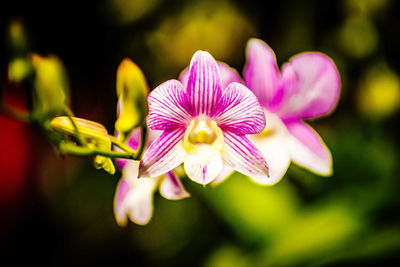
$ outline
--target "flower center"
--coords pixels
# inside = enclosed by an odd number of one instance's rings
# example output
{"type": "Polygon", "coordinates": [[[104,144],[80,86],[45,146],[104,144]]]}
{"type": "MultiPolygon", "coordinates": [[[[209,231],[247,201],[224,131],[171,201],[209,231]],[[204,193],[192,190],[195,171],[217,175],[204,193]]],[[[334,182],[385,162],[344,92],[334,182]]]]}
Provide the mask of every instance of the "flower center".
{"type": "Polygon", "coordinates": [[[186,151],[190,152],[196,149],[200,146],[211,146],[217,150],[222,150],[223,145],[224,141],[222,131],[217,125],[215,121],[204,119],[197,119],[192,120],[189,126],[187,127],[184,138],[184,146],[186,151]]]}

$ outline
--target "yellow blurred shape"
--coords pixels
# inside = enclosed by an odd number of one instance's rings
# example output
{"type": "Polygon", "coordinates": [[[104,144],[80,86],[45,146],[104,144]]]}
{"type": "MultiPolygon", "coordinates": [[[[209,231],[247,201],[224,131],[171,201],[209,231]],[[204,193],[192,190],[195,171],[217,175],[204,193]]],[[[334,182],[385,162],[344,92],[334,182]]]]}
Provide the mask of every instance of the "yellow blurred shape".
{"type": "Polygon", "coordinates": [[[204,50],[209,52],[216,58],[223,61],[237,55],[238,51],[241,51],[246,40],[254,34],[253,26],[249,22],[237,9],[226,1],[210,1],[205,0],[197,2],[191,2],[185,6],[182,12],[172,17],[165,19],[158,28],[147,36],[147,43],[153,54],[162,66],[169,69],[174,68],[181,69],[189,65],[190,60],[195,51],[200,50],[204,50]]]}
{"type": "Polygon", "coordinates": [[[29,60],[28,60],[24,57],[17,57],[9,62],[8,69],[8,78],[10,82],[16,82],[16,83],[20,82],[26,78],[27,78],[30,73],[31,69],[31,66],[29,60]]]}
{"type": "Polygon", "coordinates": [[[147,115],[147,109],[146,100],[149,89],[144,75],[140,68],[131,60],[125,57],[121,62],[117,70],[116,87],[118,98],[118,118],[115,123],[115,127],[118,132],[122,134],[124,140],[126,138],[131,130],[143,123],[147,115]]]}
{"type": "Polygon", "coordinates": [[[292,190],[285,181],[271,187],[264,187],[250,181],[250,179],[240,174],[236,173],[230,176],[227,181],[214,188],[209,188],[205,193],[209,194],[208,200],[217,208],[219,212],[234,228],[238,234],[242,236],[245,240],[260,239],[264,239],[280,229],[285,227],[286,224],[290,224],[295,217],[298,206],[298,200],[292,190]]]}
{"type": "Polygon", "coordinates": [[[37,54],[32,54],[31,59],[32,65],[35,72],[34,85],[35,92],[34,107],[34,116],[39,119],[45,119],[50,116],[62,113],[69,101],[69,86],[66,71],[64,66],[59,58],[53,55],[46,57],[41,56],[37,54]]]}
{"type": "Polygon", "coordinates": [[[321,208],[298,214],[297,218],[280,231],[275,234],[265,252],[264,256],[267,262],[272,266],[291,266],[311,259],[320,258],[324,255],[328,255],[344,243],[352,239],[355,235],[362,227],[361,221],[353,211],[343,203],[335,203],[320,207],[321,208]]]}
{"type": "Polygon", "coordinates": [[[400,80],[398,75],[384,64],[378,64],[367,71],[367,72],[361,84],[357,97],[357,106],[360,112],[364,115],[373,118],[383,118],[391,115],[399,109],[400,105],[400,80]]]}
{"type": "Polygon", "coordinates": [[[387,7],[390,1],[388,0],[349,0],[345,1],[345,6],[347,10],[353,13],[357,13],[361,14],[368,15],[375,13],[387,7]]]}
{"type": "Polygon", "coordinates": [[[361,16],[355,16],[347,19],[344,24],[341,28],[339,32],[339,45],[342,49],[347,54],[356,58],[361,58],[366,56],[372,52],[377,48],[378,38],[378,34],[376,29],[374,25],[367,17],[361,16]]]}
{"type": "Polygon", "coordinates": [[[105,3],[105,12],[112,14],[112,19],[120,24],[124,25],[125,24],[129,24],[136,21],[143,17],[149,13],[155,8],[156,8],[161,1],[159,0],[110,0],[105,3]]]}
{"type": "Polygon", "coordinates": [[[255,266],[251,262],[250,258],[237,248],[231,245],[223,245],[211,254],[208,259],[204,265],[206,267],[229,267],[233,266],[238,267],[244,267],[255,266]]]}
{"type": "MultiPolygon", "coordinates": [[[[100,149],[104,151],[111,151],[111,141],[108,135],[108,133],[104,126],[98,123],[80,118],[71,117],[75,124],[81,136],[84,140],[87,146],[94,148],[100,149]]],[[[77,135],[76,130],[69,117],[65,116],[60,116],[52,119],[50,125],[53,130],[70,137],[77,139],[77,135]]],[[[115,168],[111,159],[107,157],[101,156],[94,156],[93,160],[94,166],[98,169],[102,168],[106,171],[111,174],[115,174],[115,168]]]]}
{"type": "Polygon", "coordinates": [[[14,19],[10,21],[8,30],[9,40],[11,46],[14,51],[19,52],[24,52],[27,48],[27,43],[26,32],[23,24],[21,20],[19,19],[14,19]]]}

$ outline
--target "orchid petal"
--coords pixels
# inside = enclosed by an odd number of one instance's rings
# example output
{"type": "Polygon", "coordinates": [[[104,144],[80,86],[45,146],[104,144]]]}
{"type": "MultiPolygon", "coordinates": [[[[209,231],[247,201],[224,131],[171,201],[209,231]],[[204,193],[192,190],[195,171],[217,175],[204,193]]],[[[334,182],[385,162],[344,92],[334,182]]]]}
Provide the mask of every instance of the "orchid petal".
{"type": "Polygon", "coordinates": [[[185,198],[190,197],[190,194],[186,191],[181,182],[179,178],[172,172],[168,172],[165,176],[161,183],[160,188],[160,193],[164,198],[172,200],[177,200],[185,198]]]}
{"type": "Polygon", "coordinates": [[[223,168],[223,163],[220,151],[216,150],[212,146],[205,145],[196,149],[196,153],[188,153],[185,159],[184,164],[184,168],[189,178],[195,182],[205,185],[213,181],[222,170],[223,168]]]}
{"type": "MultiPolygon", "coordinates": [[[[141,130],[142,129],[138,128],[131,132],[131,133],[127,139],[126,144],[131,148],[135,150],[137,150],[140,142],[141,134],[141,130]]],[[[155,139],[159,137],[162,132],[163,131],[153,130],[149,129],[147,132],[148,136],[147,137],[147,142],[145,147],[147,148],[155,139]]],[[[132,160],[122,159],[115,159],[116,166],[117,166],[121,171],[126,164],[126,163],[131,161],[132,160]]],[[[122,151],[121,149],[116,146],[114,146],[114,150],[118,151],[122,151]]]]}
{"type": "Polygon", "coordinates": [[[257,97],[261,105],[266,108],[273,109],[279,102],[282,92],[280,84],[280,78],[275,55],[272,49],[264,42],[258,39],[252,38],[247,42],[247,61],[243,72],[244,74],[244,79],[246,86],[250,88],[257,97]]]}
{"type": "Polygon", "coordinates": [[[217,185],[223,182],[233,174],[235,170],[225,164],[224,164],[223,168],[219,175],[212,181],[212,185],[217,185]]]}
{"type": "MultiPolygon", "coordinates": [[[[217,61],[221,76],[222,90],[224,90],[230,83],[235,82],[242,83],[240,76],[236,70],[225,63],[217,61]]],[[[186,87],[188,82],[189,76],[189,69],[187,68],[180,73],[179,79],[184,86],[186,87]]]]}
{"type": "Polygon", "coordinates": [[[141,225],[147,224],[152,217],[153,209],[152,201],[153,199],[153,194],[158,184],[159,178],[147,178],[139,179],[137,178],[139,162],[133,161],[127,164],[124,169],[124,173],[128,176],[121,178],[121,179],[117,187],[114,203],[114,212],[117,223],[122,226],[126,225],[128,216],[134,222],[141,225]]]}
{"type": "Polygon", "coordinates": [[[193,116],[203,115],[210,115],[222,94],[220,72],[218,66],[215,60],[208,52],[202,51],[197,51],[192,58],[189,69],[189,77],[186,90],[189,101],[192,107],[193,116]]]}
{"type": "Polygon", "coordinates": [[[239,135],[232,133],[228,132],[224,132],[225,147],[223,151],[222,156],[224,163],[236,170],[242,173],[251,177],[255,181],[262,184],[268,184],[269,180],[268,166],[264,158],[261,153],[250,141],[247,137],[243,135],[239,135]]]}
{"type": "Polygon", "coordinates": [[[224,131],[230,131],[237,134],[255,134],[260,132],[264,129],[266,124],[264,112],[259,103],[256,97],[248,88],[241,84],[237,83],[231,83],[225,91],[220,100],[216,109],[217,113],[213,115],[217,120],[218,125],[224,131]]]}
{"type": "Polygon", "coordinates": [[[140,163],[139,172],[139,177],[145,176],[148,177],[153,177],[161,175],[171,170],[176,167],[183,162],[186,153],[183,147],[182,142],[183,137],[185,132],[185,128],[178,128],[171,131],[164,131],[150,146],[145,152],[142,159],[140,163]]]}
{"type": "Polygon", "coordinates": [[[282,104],[278,112],[282,118],[299,118],[304,119],[315,118],[330,113],[336,106],[339,98],[340,90],[340,78],[339,73],[333,61],[324,54],[315,52],[309,52],[295,56],[287,63],[282,68],[282,82],[285,90],[283,94],[282,104]]]}
{"type": "Polygon", "coordinates": [[[332,172],[332,157],[330,152],[319,135],[308,125],[301,121],[294,121],[286,125],[291,135],[288,141],[289,152],[293,161],[298,164],[318,174],[323,175],[330,175],[332,172]]]}
{"type": "Polygon", "coordinates": [[[249,138],[254,145],[261,151],[265,159],[268,163],[269,169],[270,179],[267,180],[268,184],[274,184],[280,181],[283,177],[290,164],[291,159],[289,151],[287,147],[287,142],[289,135],[288,131],[285,125],[278,116],[272,113],[266,112],[266,116],[268,121],[268,124],[264,132],[258,135],[250,135],[249,138]]]}
{"type": "Polygon", "coordinates": [[[190,108],[189,103],[187,100],[183,85],[178,80],[170,80],[165,82],[152,91],[148,97],[149,113],[147,120],[148,127],[154,130],[167,130],[186,125],[190,119],[190,108]]]}

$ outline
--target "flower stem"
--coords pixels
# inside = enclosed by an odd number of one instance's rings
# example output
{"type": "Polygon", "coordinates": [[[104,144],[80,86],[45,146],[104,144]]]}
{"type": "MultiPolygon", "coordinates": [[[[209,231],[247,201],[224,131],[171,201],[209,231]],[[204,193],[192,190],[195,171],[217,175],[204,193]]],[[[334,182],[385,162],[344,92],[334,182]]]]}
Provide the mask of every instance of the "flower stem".
{"type": "Polygon", "coordinates": [[[106,151],[99,149],[87,147],[78,146],[68,143],[60,143],[59,148],[60,152],[62,153],[80,156],[94,156],[99,155],[114,158],[134,159],[133,154],[123,152],[115,151],[106,151]]]}
{"type": "Polygon", "coordinates": [[[67,115],[70,121],[74,128],[75,134],[77,138],[79,145],[86,147],[86,143],[83,138],[75,122],[72,118],[74,116],[72,112],[68,106],[64,106],[64,111],[67,115]]]}
{"type": "Polygon", "coordinates": [[[146,142],[147,142],[147,127],[146,125],[142,125],[141,128],[141,136],[139,146],[134,156],[134,159],[140,159],[142,156],[146,142]]]}
{"type": "Polygon", "coordinates": [[[112,143],[120,148],[124,151],[133,155],[137,152],[131,148],[130,147],[126,145],[117,138],[115,136],[111,135],[109,135],[109,137],[112,143]]]}

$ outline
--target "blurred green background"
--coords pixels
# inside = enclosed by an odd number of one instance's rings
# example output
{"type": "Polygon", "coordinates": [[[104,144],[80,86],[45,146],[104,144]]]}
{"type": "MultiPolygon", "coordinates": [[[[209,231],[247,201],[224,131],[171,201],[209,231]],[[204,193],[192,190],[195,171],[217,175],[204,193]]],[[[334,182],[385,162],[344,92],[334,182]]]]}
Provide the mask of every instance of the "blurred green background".
{"type": "MultiPolygon", "coordinates": [[[[203,187],[184,179],[184,184],[193,197],[179,201],[169,201],[155,194],[154,215],[148,226],[138,226],[131,223],[125,228],[118,227],[114,219],[112,207],[114,191],[121,173],[112,176],[93,168],[88,159],[72,157],[59,158],[40,131],[0,114],[0,244],[1,262],[11,258],[14,263],[25,262],[59,266],[128,264],[132,266],[322,266],[387,265],[392,262],[400,263],[399,133],[400,81],[400,34],[399,1],[382,0],[298,1],[293,0],[277,1],[272,4],[255,1],[201,0],[197,1],[159,0],[103,0],[94,2],[88,1],[11,1],[0,4],[0,14],[2,37],[0,47],[0,70],[2,87],[7,87],[7,65],[12,57],[10,45],[7,41],[8,31],[13,21],[21,21],[26,27],[25,36],[31,50],[43,55],[55,54],[62,60],[68,72],[72,108],[77,116],[103,123],[112,134],[116,113],[115,79],[117,66],[124,57],[129,57],[141,67],[152,89],[167,79],[177,78],[181,70],[189,64],[191,56],[198,49],[207,50],[218,60],[225,61],[241,73],[245,62],[245,45],[249,38],[256,37],[266,41],[276,53],[279,66],[296,53],[315,50],[328,54],[337,64],[342,80],[342,90],[339,105],[332,115],[311,123],[332,151],[334,174],[327,178],[317,176],[293,165],[280,183],[272,187],[258,186],[244,176],[236,174],[217,187],[203,187]]],[[[24,99],[23,93],[10,91],[11,99],[24,99]]]]}

